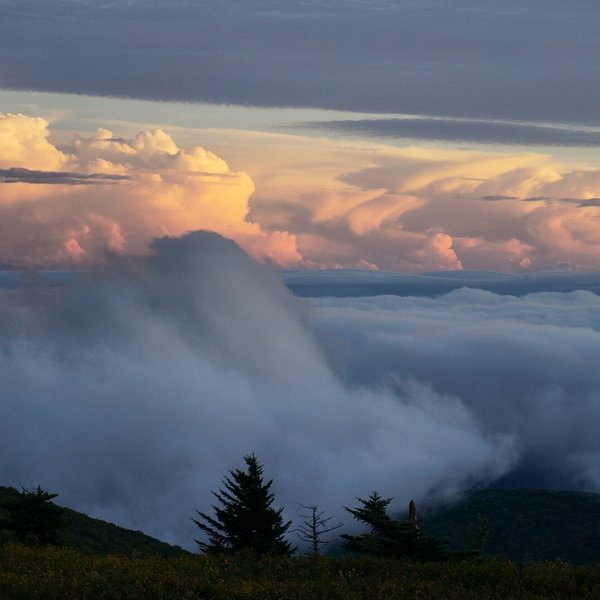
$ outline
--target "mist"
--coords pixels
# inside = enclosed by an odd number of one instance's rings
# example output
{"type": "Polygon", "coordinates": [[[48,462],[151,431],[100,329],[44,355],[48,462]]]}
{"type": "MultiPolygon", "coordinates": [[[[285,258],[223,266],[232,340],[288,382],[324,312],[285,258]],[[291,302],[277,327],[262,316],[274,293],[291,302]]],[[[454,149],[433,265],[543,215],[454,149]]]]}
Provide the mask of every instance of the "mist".
{"type": "Polygon", "coordinates": [[[437,393],[429,383],[406,380],[389,385],[360,384],[330,366],[330,345],[314,335],[315,314],[309,303],[292,295],[275,272],[250,260],[235,243],[212,233],[198,232],[179,238],[156,239],[146,257],[111,256],[103,266],[67,276],[32,275],[0,291],[0,338],[3,418],[0,423],[1,484],[30,487],[40,484],[59,495],[59,503],[191,548],[198,533],[190,518],[196,509],[208,511],[215,490],[228,470],[242,466],[242,456],[254,451],[265,466],[265,475],[273,480],[278,505],[284,505],[286,517],[295,518],[302,510],[297,503],[315,503],[342,518],[343,508],[374,489],[396,498],[393,510],[404,510],[409,498],[453,497],[474,484],[483,485],[508,474],[519,457],[512,432],[485,432],[479,420],[457,395],[437,393]]]}
{"type": "Polygon", "coordinates": [[[397,389],[404,394],[405,381],[417,381],[443,396],[459,398],[486,436],[511,435],[518,450],[519,459],[505,476],[494,482],[496,486],[600,491],[600,439],[597,434],[597,425],[600,420],[600,379],[596,360],[600,353],[600,296],[590,291],[540,292],[514,296],[502,289],[501,280],[509,290],[537,287],[544,281],[550,286],[572,286],[574,282],[588,280],[593,284],[596,277],[588,276],[506,277],[499,276],[479,279],[480,285],[496,284],[499,294],[477,288],[477,278],[470,279],[471,287],[463,287],[435,297],[417,296],[327,297],[311,299],[315,308],[313,328],[335,373],[344,381],[360,387],[397,389]]]}

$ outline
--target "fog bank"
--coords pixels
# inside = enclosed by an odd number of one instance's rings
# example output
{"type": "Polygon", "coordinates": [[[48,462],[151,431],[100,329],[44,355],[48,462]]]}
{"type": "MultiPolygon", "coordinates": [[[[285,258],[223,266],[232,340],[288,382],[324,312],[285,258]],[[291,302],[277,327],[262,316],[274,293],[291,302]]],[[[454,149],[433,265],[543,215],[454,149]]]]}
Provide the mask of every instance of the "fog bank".
{"type": "Polygon", "coordinates": [[[302,510],[296,503],[316,503],[341,517],[341,508],[374,489],[397,498],[394,508],[403,510],[411,496],[421,502],[433,492],[449,496],[470,485],[492,481],[507,473],[518,457],[512,434],[485,432],[475,412],[455,396],[436,393],[429,384],[406,380],[393,386],[363,385],[334,373],[311,331],[312,309],[289,292],[275,274],[251,261],[234,243],[215,234],[195,233],[179,238],[164,238],[155,242],[148,257],[113,257],[106,265],[47,287],[34,277],[19,287],[0,290],[0,376],[3,382],[0,481],[6,485],[43,486],[61,495],[58,500],[77,509],[191,547],[196,530],[190,519],[196,509],[207,510],[212,500],[210,490],[216,489],[227,470],[241,466],[243,455],[254,451],[264,463],[266,476],[274,478],[277,501],[293,519],[302,510]]]}

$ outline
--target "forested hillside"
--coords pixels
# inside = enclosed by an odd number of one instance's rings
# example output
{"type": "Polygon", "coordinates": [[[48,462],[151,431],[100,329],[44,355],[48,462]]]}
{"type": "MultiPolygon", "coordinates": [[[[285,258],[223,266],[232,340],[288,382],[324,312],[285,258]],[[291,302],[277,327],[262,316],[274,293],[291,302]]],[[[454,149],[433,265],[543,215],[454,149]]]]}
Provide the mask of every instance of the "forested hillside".
{"type": "Polygon", "coordinates": [[[487,489],[473,492],[459,502],[422,519],[422,528],[433,535],[446,537],[453,548],[462,548],[478,515],[488,518],[489,530],[483,553],[522,562],[562,559],[575,564],[600,564],[600,494],[583,492],[536,490],[499,490],[487,489]]]}

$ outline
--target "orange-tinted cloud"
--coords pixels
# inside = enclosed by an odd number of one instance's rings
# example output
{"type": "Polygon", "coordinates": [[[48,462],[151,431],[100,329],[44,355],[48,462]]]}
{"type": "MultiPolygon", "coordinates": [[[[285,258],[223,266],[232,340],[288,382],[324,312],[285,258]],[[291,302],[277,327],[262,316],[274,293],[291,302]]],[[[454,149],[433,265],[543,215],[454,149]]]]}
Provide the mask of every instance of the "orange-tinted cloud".
{"type": "Polygon", "coordinates": [[[0,116],[0,168],[20,168],[46,172],[43,183],[32,184],[34,177],[26,173],[18,183],[5,183],[0,186],[0,261],[21,265],[83,264],[101,261],[106,251],[136,253],[144,253],[153,238],[166,235],[180,235],[191,230],[206,229],[218,232],[236,240],[254,256],[283,265],[293,265],[301,261],[293,236],[285,231],[264,232],[258,224],[247,221],[249,199],[254,191],[254,184],[246,173],[231,170],[224,160],[200,147],[179,148],[168,134],[159,129],[140,133],[134,140],[117,138],[110,130],[99,129],[90,137],[77,136],[69,149],[59,150],[48,141],[48,122],[40,118],[5,114],[0,116]]]}
{"type": "Polygon", "coordinates": [[[0,261],[24,265],[84,264],[101,260],[106,252],[143,253],[153,237],[177,235],[196,229],[210,229],[232,238],[256,258],[289,267],[377,269],[408,272],[467,268],[512,271],[543,269],[597,269],[600,261],[600,169],[588,165],[566,164],[541,153],[472,151],[429,147],[396,147],[333,142],[329,139],[221,130],[203,130],[204,141],[216,154],[198,146],[179,147],[168,133],[156,128],[126,140],[103,128],[58,148],[49,141],[47,121],[20,115],[1,115],[0,120],[0,181],[14,181],[0,184],[0,261]],[[227,163],[236,164],[240,170],[234,172],[227,163]]]}
{"type": "Polygon", "coordinates": [[[251,216],[266,228],[284,229],[294,233],[307,266],[356,267],[360,261],[383,270],[412,271],[459,268],[510,271],[563,268],[594,269],[599,267],[600,251],[597,222],[600,217],[600,169],[591,165],[567,164],[542,153],[459,150],[429,146],[397,148],[375,144],[337,143],[325,139],[297,138],[294,146],[291,136],[250,136],[238,133],[236,149],[233,140],[222,146],[223,152],[233,156],[251,173],[258,189],[251,202],[251,216]],[[261,144],[261,165],[253,158],[244,159],[253,144],[261,144]],[[293,164],[303,165],[294,172],[293,164]]]}
{"type": "Polygon", "coordinates": [[[50,143],[47,139],[49,134],[47,121],[41,118],[34,118],[19,114],[0,114],[0,168],[23,167],[31,169],[56,170],[62,170],[68,162],[68,157],[50,143]]]}

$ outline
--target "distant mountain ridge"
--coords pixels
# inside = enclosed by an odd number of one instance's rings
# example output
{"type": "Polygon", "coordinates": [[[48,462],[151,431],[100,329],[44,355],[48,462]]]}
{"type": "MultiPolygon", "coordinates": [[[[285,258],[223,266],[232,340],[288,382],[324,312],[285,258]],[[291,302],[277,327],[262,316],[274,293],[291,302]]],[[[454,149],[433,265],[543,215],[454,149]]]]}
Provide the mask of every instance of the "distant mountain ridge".
{"type": "MultiPolygon", "coordinates": [[[[165,556],[177,556],[189,553],[185,550],[154,538],[139,531],[128,530],[108,522],[93,518],[71,509],[63,507],[65,526],[61,533],[62,542],[68,547],[84,553],[101,555],[114,554],[135,554],[165,556]]],[[[0,486],[0,514],[4,503],[16,496],[19,492],[14,488],[0,486]]]]}
{"type": "Polygon", "coordinates": [[[446,537],[454,549],[464,548],[464,540],[469,528],[479,515],[485,516],[489,523],[489,532],[483,553],[523,563],[561,559],[574,564],[600,564],[600,493],[585,492],[515,489],[511,490],[486,489],[472,492],[459,502],[444,507],[422,518],[421,523],[423,530],[436,536],[446,537]]]}
{"type": "Polygon", "coordinates": [[[521,296],[532,293],[548,292],[567,293],[579,290],[584,290],[600,295],[600,272],[549,272],[513,274],[488,271],[448,271],[408,274],[376,271],[339,269],[315,271],[309,270],[285,271],[284,280],[288,288],[296,295],[306,297],[351,297],[385,295],[436,297],[464,287],[483,290],[503,295],[521,296]]]}

